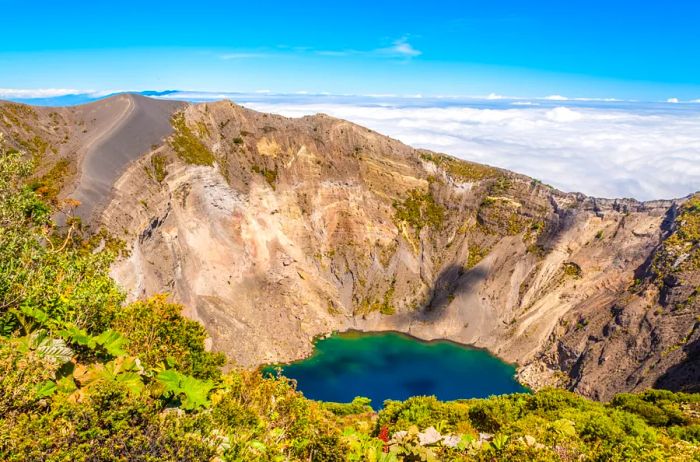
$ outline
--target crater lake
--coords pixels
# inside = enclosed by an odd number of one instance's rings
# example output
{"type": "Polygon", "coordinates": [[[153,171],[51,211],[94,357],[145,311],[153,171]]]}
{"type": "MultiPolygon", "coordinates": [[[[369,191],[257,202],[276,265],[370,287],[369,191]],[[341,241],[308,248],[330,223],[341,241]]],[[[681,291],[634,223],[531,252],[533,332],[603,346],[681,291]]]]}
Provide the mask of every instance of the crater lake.
{"type": "Polygon", "coordinates": [[[412,396],[433,395],[442,400],[448,400],[486,397],[492,395],[529,391],[515,380],[515,367],[500,360],[486,351],[467,347],[446,341],[425,342],[406,335],[390,332],[378,333],[345,332],[316,341],[314,352],[310,357],[285,365],[265,367],[265,372],[274,373],[279,366],[283,375],[297,381],[297,387],[307,397],[315,400],[335,402],[349,402],[358,396],[370,398],[374,409],[381,408],[385,399],[404,400],[412,396]]]}

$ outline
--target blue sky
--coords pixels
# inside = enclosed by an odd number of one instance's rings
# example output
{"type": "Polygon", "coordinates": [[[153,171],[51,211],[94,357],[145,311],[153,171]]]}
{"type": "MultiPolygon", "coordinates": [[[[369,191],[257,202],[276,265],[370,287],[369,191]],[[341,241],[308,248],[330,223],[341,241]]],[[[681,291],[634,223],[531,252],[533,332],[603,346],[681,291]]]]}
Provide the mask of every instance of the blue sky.
{"type": "Polygon", "coordinates": [[[0,0],[3,16],[3,39],[0,43],[0,88],[106,90],[178,89],[220,91],[324,92],[343,94],[506,95],[532,97],[559,94],[568,96],[653,100],[700,99],[700,1],[607,0],[529,1],[506,0],[409,2],[357,0],[353,2],[308,1],[226,2],[201,1],[135,2],[75,2],[0,0]]]}

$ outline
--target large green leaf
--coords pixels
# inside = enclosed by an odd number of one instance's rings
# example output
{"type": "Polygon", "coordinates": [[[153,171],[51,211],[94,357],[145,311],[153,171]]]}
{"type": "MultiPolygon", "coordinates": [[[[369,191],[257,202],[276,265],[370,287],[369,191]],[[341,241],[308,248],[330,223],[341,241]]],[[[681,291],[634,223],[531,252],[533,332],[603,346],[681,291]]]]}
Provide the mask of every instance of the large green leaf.
{"type": "Polygon", "coordinates": [[[86,332],[85,330],[81,329],[74,325],[67,324],[64,329],[59,332],[60,335],[79,345],[85,346],[91,349],[94,349],[96,344],[95,339],[86,332]]]}
{"type": "Polygon", "coordinates": [[[121,373],[134,372],[140,375],[144,374],[144,369],[138,357],[125,356],[121,356],[105,365],[112,370],[115,375],[121,373]]]}
{"type": "Polygon", "coordinates": [[[33,332],[29,335],[18,339],[18,348],[22,351],[26,352],[30,350],[36,351],[38,355],[60,365],[70,361],[74,353],[67,345],[63,339],[59,339],[51,338],[46,330],[40,329],[33,332]]]}
{"type": "Polygon", "coordinates": [[[32,350],[36,350],[43,341],[48,338],[48,334],[44,329],[34,330],[31,334],[25,336],[18,339],[18,347],[20,351],[25,352],[32,350]]]}
{"type": "Polygon", "coordinates": [[[182,408],[188,410],[192,410],[209,405],[208,394],[215,387],[211,381],[201,381],[190,376],[183,376],[181,383],[181,386],[185,397],[182,401],[182,408]]]}
{"type": "Polygon", "coordinates": [[[122,348],[128,343],[126,338],[117,332],[111,329],[108,329],[95,338],[95,342],[100,345],[111,355],[116,357],[125,355],[126,351],[122,348]]]}
{"type": "Polygon", "coordinates": [[[50,396],[56,392],[58,387],[54,381],[48,380],[44,382],[39,384],[35,388],[35,394],[38,399],[44,398],[50,396]]]}
{"type": "Polygon", "coordinates": [[[144,384],[139,374],[134,372],[127,372],[116,375],[116,381],[123,385],[128,389],[129,393],[135,396],[140,395],[144,388],[144,384]]]}
{"type": "Polygon", "coordinates": [[[81,365],[76,366],[74,376],[80,385],[81,395],[89,394],[92,387],[96,384],[102,382],[117,382],[125,386],[132,395],[138,396],[143,390],[145,386],[142,379],[143,368],[137,358],[123,356],[106,363],[98,363],[88,367],[81,365]]]}
{"type": "Polygon", "coordinates": [[[176,370],[172,369],[168,369],[163,371],[162,371],[157,375],[156,379],[164,388],[163,394],[167,395],[170,394],[176,394],[180,392],[180,374],[176,370]]]}
{"type": "Polygon", "coordinates": [[[22,313],[34,319],[41,324],[44,324],[48,322],[50,318],[47,313],[35,307],[30,306],[26,305],[21,305],[20,309],[22,313]]]}
{"type": "Polygon", "coordinates": [[[559,419],[551,423],[550,428],[561,435],[572,437],[577,434],[574,421],[567,419],[559,419]]]}
{"type": "Polygon", "coordinates": [[[181,402],[181,407],[186,410],[192,410],[209,405],[208,395],[215,385],[210,381],[202,381],[190,376],[182,374],[173,369],[169,369],[160,372],[155,379],[164,387],[163,395],[167,397],[179,398],[181,402]]]}
{"type": "Polygon", "coordinates": [[[46,338],[40,343],[36,349],[39,355],[59,364],[64,364],[70,361],[74,354],[71,348],[69,348],[63,339],[46,338]]]}
{"type": "Polygon", "coordinates": [[[60,335],[79,345],[85,346],[91,349],[95,349],[98,345],[105,349],[106,352],[112,356],[118,357],[127,354],[123,347],[127,344],[127,339],[117,332],[111,329],[106,330],[96,337],[90,335],[83,329],[71,324],[66,324],[63,330],[59,331],[60,335]]]}

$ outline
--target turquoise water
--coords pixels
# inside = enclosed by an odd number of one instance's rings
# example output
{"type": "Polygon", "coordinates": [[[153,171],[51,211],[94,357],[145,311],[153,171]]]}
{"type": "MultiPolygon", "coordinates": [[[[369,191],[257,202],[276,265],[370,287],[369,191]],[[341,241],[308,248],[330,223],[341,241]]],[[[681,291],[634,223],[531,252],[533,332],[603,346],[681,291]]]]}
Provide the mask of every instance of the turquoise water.
{"type": "Polygon", "coordinates": [[[348,402],[358,395],[370,398],[375,409],[380,408],[385,399],[403,400],[415,395],[433,395],[442,400],[482,397],[493,395],[528,391],[514,379],[515,368],[484,351],[460,346],[447,341],[424,342],[396,333],[376,333],[370,334],[353,332],[334,335],[318,341],[313,355],[307,359],[281,366],[283,375],[296,380],[298,387],[306,397],[316,400],[340,402],[348,402]]]}

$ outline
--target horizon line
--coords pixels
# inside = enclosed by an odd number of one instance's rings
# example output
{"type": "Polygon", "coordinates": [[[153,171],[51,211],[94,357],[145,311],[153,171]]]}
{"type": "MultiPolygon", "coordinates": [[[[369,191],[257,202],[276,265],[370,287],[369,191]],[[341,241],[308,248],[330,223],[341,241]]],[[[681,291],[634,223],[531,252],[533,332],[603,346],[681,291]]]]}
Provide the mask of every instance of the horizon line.
{"type": "Polygon", "coordinates": [[[612,97],[567,96],[556,94],[552,94],[544,96],[523,96],[503,95],[493,92],[486,95],[455,94],[397,93],[335,93],[323,91],[310,91],[302,90],[290,92],[278,92],[270,90],[239,91],[221,90],[214,91],[208,90],[185,90],[175,89],[153,90],[142,90],[124,89],[102,90],[59,88],[0,88],[0,99],[10,100],[25,101],[71,97],[84,97],[92,99],[99,99],[126,93],[134,93],[157,98],[167,99],[172,95],[181,95],[196,98],[216,100],[223,99],[236,95],[261,97],[265,96],[278,97],[290,96],[297,97],[303,96],[324,98],[328,97],[419,100],[424,99],[499,101],[539,101],[564,102],[639,103],[696,104],[700,103],[700,98],[682,100],[675,97],[670,97],[664,100],[642,99],[627,99],[612,97]]]}

